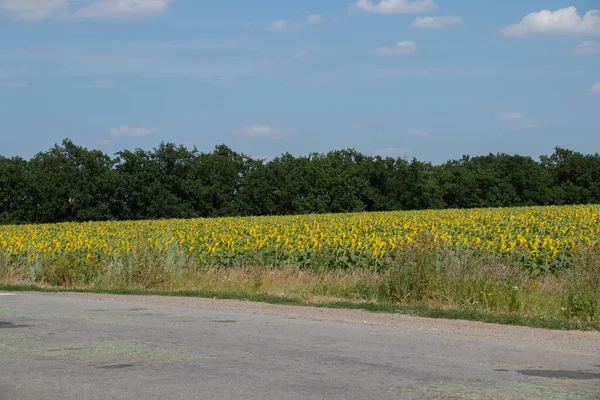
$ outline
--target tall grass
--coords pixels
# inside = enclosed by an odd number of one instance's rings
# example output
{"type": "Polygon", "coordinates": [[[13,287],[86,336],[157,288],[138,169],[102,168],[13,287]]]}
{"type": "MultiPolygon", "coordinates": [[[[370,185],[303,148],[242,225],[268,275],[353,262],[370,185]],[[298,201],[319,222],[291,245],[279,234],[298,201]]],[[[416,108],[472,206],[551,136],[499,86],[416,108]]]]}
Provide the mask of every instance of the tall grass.
{"type": "Polygon", "coordinates": [[[424,237],[411,246],[384,259],[375,266],[337,267],[327,253],[315,255],[311,261],[302,265],[287,264],[265,254],[249,254],[246,259],[233,261],[221,260],[209,265],[199,262],[176,251],[156,252],[141,242],[132,252],[95,263],[82,263],[68,257],[28,262],[11,259],[0,251],[0,284],[8,285],[23,284],[72,289],[185,291],[195,290],[253,295],[260,294],[301,300],[306,303],[341,302],[408,305],[421,305],[432,308],[542,318],[586,324],[598,324],[600,320],[600,250],[579,249],[572,256],[569,268],[545,274],[532,275],[530,270],[523,268],[523,258],[515,253],[508,256],[501,256],[474,250],[443,247],[424,237]]]}

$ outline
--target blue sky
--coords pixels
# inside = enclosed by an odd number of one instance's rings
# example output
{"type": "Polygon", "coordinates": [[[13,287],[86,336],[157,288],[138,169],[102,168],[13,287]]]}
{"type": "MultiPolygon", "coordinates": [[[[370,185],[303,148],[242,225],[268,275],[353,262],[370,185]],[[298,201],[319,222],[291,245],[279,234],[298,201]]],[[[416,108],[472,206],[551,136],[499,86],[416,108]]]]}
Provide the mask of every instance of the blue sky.
{"type": "Polygon", "coordinates": [[[600,9],[600,2],[589,0],[413,0],[231,0],[227,2],[188,0],[0,0],[0,155],[29,157],[68,136],[78,144],[112,153],[124,148],[152,148],[162,141],[195,146],[206,152],[221,143],[254,157],[273,157],[287,151],[297,155],[351,147],[367,154],[413,157],[437,163],[462,156],[502,152],[539,156],[559,145],[583,152],[600,152],[600,9]]]}

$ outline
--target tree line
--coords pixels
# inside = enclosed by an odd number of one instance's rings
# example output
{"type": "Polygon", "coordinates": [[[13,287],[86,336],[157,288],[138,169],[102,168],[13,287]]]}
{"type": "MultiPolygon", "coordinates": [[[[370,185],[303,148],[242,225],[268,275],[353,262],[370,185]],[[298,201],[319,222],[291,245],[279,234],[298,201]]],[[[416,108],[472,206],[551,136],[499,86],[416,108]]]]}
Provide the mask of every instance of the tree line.
{"type": "Polygon", "coordinates": [[[222,145],[207,153],[171,143],[163,143],[151,150],[122,150],[112,157],[98,150],[89,150],[66,139],[59,144],[26,160],[20,157],[0,157],[0,223],[53,223],[57,222],[265,215],[456,208],[495,207],[600,203],[600,154],[588,155],[557,147],[552,154],[535,160],[531,157],[498,153],[474,157],[467,156],[438,165],[412,159],[368,156],[350,148],[298,157],[287,153],[267,162],[251,158],[222,145]]]}

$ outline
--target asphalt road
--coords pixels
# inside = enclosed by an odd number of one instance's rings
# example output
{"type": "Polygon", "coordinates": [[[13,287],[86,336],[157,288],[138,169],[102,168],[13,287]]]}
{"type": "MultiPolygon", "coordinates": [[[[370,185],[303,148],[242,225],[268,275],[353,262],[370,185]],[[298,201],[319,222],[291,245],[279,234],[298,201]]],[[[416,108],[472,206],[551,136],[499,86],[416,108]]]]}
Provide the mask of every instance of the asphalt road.
{"type": "Polygon", "coordinates": [[[353,311],[287,307],[215,300],[91,295],[62,295],[19,293],[0,296],[0,399],[386,399],[600,399],[600,334],[587,332],[558,332],[457,321],[445,321],[353,311]]]}

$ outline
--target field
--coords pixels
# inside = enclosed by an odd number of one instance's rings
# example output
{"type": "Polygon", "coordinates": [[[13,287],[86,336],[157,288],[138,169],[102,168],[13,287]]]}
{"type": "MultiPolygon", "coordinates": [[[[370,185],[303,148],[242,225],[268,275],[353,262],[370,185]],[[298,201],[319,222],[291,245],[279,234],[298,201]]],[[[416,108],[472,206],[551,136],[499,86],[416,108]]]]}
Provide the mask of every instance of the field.
{"type": "Polygon", "coordinates": [[[308,301],[325,301],[381,302],[397,304],[424,304],[430,307],[475,310],[494,313],[513,313],[598,324],[600,315],[600,206],[580,206],[396,212],[268,217],[77,223],[42,225],[0,226],[0,281],[5,284],[20,283],[76,288],[116,289],[199,290],[233,291],[302,298],[308,301]]]}

